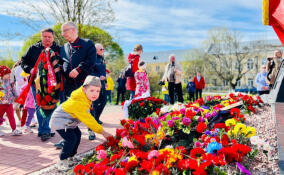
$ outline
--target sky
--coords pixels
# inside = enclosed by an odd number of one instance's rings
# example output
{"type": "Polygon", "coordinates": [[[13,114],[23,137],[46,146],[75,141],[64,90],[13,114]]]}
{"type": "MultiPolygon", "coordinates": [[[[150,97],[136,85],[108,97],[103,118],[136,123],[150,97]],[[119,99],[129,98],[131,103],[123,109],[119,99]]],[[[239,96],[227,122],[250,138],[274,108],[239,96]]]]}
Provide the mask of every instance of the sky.
{"type": "MultiPolygon", "coordinates": [[[[208,30],[217,27],[225,27],[231,30],[236,30],[241,32],[245,41],[254,40],[263,40],[278,39],[270,26],[264,26],[262,23],[262,0],[171,0],[118,0],[112,4],[115,13],[116,19],[112,26],[106,29],[120,45],[123,49],[125,53],[131,52],[134,45],[138,43],[142,44],[144,48],[144,52],[149,52],[170,50],[189,49],[201,47],[204,40],[206,39],[208,30]]],[[[0,12],[0,19],[1,23],[0,32],[0,47],[21,47],[25,38],[20,38],[12,39],[8,33],[23,33],[27,36],[31,35],[35,32],[28,28],[24,24],[20,23],[20,19],[11,16],[7,14],[7,10],[16,10],[22,8],[21,4],[16,0],[0,0],[1,7],[0,12]]]]}

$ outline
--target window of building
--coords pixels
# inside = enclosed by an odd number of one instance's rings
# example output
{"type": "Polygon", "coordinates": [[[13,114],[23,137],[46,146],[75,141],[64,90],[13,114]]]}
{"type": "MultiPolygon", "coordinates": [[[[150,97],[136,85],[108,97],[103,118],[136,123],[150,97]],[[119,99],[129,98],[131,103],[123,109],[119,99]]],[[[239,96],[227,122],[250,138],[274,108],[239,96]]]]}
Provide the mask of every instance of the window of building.
{"type": "Polygon", "coordinates": [[[235,61],[234,63],[234,67],[237,71],[239,67],[239,62],[237,61],[235,61]]]}
{"type": "Polygon", "coordinates": [[[213,85],[216,86],[217,86],[217,79],[213,79],[212,82],[213,85]]]}
{"type": "Polygon", "coordinates": [[[266,65],[267,63],[267,59],[266,58],[262,58],[261,65],[266,65]]]}
{"type": "Polygon", "coordinates": [[[241,81],[239,79],[237,82],[237,86],[240,87],[241,85],[241,81]]]}
{"type": "Polygon", "coordinates": [[[254,62],[253,59],[248,59],[247,64],[247,69],[249,70],[253,69],[254,62]]]}
{"type": "Polygon", "coordinates": [[[160,71],[160,66],[156,66],[156,70],[157,72],[160,71]]]}
{"type": "Polygon", "coordinates": [[[248,86],[251,87],[253,86],[253,81],[254,83],[253,79],[248,79],[248,86]]]}
{"type": "Polygon", "coordinates": [[[223,86],[228,86],[228,81],[227,80],[223,80],[223,86]]]}

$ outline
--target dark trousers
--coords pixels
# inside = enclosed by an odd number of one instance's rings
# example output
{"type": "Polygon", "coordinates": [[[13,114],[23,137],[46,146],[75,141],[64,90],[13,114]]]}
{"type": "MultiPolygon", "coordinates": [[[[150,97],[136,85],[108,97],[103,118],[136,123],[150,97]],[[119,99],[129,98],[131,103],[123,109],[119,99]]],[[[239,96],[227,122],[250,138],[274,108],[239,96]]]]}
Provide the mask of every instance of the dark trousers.
{"type": "Polygon", "coordinates": [[[202,89],[196,89],[195,96],[196,94],[196,98],[195,99],[197,100],[202,97],[202,89]]]}
{"type": "Polygon", "coordinates": [[[269,94],[269,90],[264,90],[266,91],[257,91],[258,95],[269,94]]]}
{"type": "Polygon", "coordinates": [[[125,93],[126,92],[118,91],[117,91],[117,97],[116,104],[120,103],[119,102],[120,94],[121,96],[121,101],[122,103],[125,99],[124,95],[125,93]]]}
{"type": "Polygon", "coordinates": [[[104,87],[104,83],[102,83],[102,86],[99,97],[97,100],[92,103],[93,109],[91,110],[91,114],[93,115],[97,122],[98,120],[99,122],[99,119],[107,102],[106,93],[106,91],[104,87]]]}
{"type": "Polygon", "coordinates": [[[176,92],[178,97],[178,102],[184,103],[183,102],[182,86],[181,83],[176,84],[173,82],[169,82],[168,85],[169,94],[170,98],[170,104],[174,104],[175,101],[174,98],[176,92]]]}
{"type": "Polygon", "coordinates": [[[63,139],[63,147],[60,154],[60,160],[64,160],[70,157],[73,157],[77,152],[77,150],[81,140],[81,132],[79,128],[77,127],[74,129],[67,129],[65,132],[65,129],[57,130],[56,130],[58,133],[63,139]]]}
{"type": "Polygon", "coordinates": [[[194,96],[194,92],[188,92],[189,94],[189,101],[194,101],[195,100],[194,96]]]}
{"type": "Polygon", "coordinates": [[[112,103],[111,96],[111,90],[106,90],[106,98],[109,103],[112,103]]]}

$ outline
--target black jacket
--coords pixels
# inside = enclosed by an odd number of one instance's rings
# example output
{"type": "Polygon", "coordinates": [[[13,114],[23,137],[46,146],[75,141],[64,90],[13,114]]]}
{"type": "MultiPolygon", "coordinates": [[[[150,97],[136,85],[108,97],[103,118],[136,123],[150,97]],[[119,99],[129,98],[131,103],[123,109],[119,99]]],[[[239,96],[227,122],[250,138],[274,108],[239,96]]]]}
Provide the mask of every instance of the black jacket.
{"type": "Polygon", "coordinates": [[[123,78],[119,77],[117,80],[118,85],[117,90],[117,91],[122,92],[126,92],[126,79],[124,76],[123,78]]]}
{"type": "Polygon", "coordinates": [[[97,77],[104,76],[106,77],[106,65],[104,59],[104,57],[100,55],[97,54],[97,59],[95,63],[94,62],[94,67],[92,75],[97,76],[97,77]]]}
{"type": "MultiPolygon", "coordinates": [[[[41,52],[44,48],[41,41],[38,42],[31,46],[30,47],[24,56],[22,56],[22,61],[21,66],[23,70],[27,73],[30,73],[31,69],[34,68],[35,65],[41,52]]],[[[54,41],[51,47],[51,48],[54,52],[58,54],[60,51],[60,46],[58,46],[54,41]]]]}
{"type": "Polygon", "coordinates": [[[78,87],[82,85],[87,75],[88,75],[92,74],[93,70],[94,64],[95,63],[97,58],[96,49],[92,41],[85,39],[78,38],[74,43],[70,44],[69,42],[64,44],[60,51],[60,56],[62,57],[63,61],[63,68],[65,79],[66,77],[67,84],[73,84],[75,83],[78,87]],[[79,75],[74,79],[69,77],[69,73],[74,69],[76,69],[79,73],[79,75]]]}

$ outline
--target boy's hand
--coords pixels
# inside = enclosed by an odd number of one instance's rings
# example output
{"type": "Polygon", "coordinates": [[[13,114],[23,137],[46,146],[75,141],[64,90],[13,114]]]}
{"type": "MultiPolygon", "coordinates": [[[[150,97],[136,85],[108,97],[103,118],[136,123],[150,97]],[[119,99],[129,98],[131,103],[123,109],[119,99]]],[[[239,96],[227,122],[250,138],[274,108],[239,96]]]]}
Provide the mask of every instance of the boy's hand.
{"type": "Polygon", "coordinates": [[[105,138],[107,139],[108,137],[113,136],[111,134],[105,131],[103,131],[102,134],[104,137],[105,138]]]}

